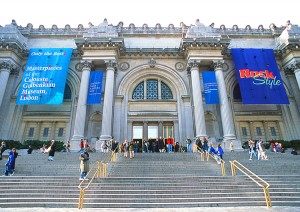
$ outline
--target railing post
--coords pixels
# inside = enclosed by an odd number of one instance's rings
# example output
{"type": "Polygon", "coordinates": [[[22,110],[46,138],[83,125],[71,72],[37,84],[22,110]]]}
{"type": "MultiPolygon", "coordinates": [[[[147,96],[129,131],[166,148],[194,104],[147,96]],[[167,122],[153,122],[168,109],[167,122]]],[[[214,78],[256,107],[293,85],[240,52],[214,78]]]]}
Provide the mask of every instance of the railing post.
{"type": "Polygon", "coordinates": [[[103,163],[103,177],[106,177],[106,173],[107,165],[106,163],[103,163]]]}
{"type": "Polygon", "coordinates": [[[270,198],[269,189],[267,188],[263,188],[266,202],[267,207],[272,207],[270,198]]]}
{"type": "Polygon", "coordinates": [[[101,176],[101,170],[102,162],[98,162],[97,176],[97,178],[100,178],[101,176]]]}
{"type": "Polygon", "coordinates": [[[223,176],[227,175],[226,174],[225,167],[225,163],[223,162],[221,162],[222,177],[223,176]]]}
{"type": "Polygon", "coordinates": [[[82,209],[83,208],[84,196],[84,189],[82,188],[80,188],[80,194],[79,198],[78,209],[82,209]]]}
{"type": "Polygon", "coordinates": [[[232,161],[230,161],[231,166],[232,176],[236,176],[236,172],[235,167],[232,161]]]}

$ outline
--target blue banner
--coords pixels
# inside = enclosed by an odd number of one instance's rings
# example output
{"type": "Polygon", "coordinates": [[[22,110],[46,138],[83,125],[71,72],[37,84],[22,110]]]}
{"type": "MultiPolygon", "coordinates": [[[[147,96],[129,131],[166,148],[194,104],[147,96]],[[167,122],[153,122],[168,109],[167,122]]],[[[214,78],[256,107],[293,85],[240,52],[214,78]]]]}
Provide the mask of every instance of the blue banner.
{"type": "Polygon", "coordinates": [[[88,94],[87,104],[100,104],[101,102],[102,83],[102,82],[104,70],[100,70],[98,71],[91,72],[90,76],[90,80],[88,94]]]}
{"type": "Polygon", "coordinates": [[[25,68],[23,77],[17,98],[17,104],[22,104],[26,105],[35,104],[62,104],[63,100],[64,92],[66,81],[67,72],[72,52],[72,48],[44,48],[40,49],[36,48],[34,49],[30,49],[28,60],[25,68]]]}
{"type": "Polygon", "coordinates": [[[272,49],[242,49],[238,48],[236,49],[232,49],[232,53],[234,60],[242,97],[243,104],[289,104],[289,102],[280,73],[277,66],[274,54],[272,49]]]}
{"type": "Polygon", "coordinates": [[[219,104],[218,88],[217,85],[216,79],[215,72],[211,71],[213,72],[202,72],[203,81],[204,87],[205,98],[206,104],[219,104]]]}

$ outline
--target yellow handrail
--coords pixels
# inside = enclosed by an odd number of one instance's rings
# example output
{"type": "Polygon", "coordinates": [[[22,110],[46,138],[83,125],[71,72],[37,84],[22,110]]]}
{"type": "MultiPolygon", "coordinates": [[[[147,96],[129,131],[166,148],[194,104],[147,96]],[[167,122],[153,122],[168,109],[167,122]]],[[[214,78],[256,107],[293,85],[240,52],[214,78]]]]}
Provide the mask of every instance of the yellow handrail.
{"type": "MultiPolygon", "coordinates": [[[[204,161],[204,157],[206,154],[207,160],[208,162],[209,160],[210,155],[217,163],[218,163],[217,159],[212,155],[202,149],[195,144],[194,145],[199,153],[201,154],[201,161],[204,161]]],[[[226,175],[225,166],[225,161],[220,158],[220,162],[219,160],[220,163],[222,176],[225,176],[226,175]]]]}
{"type": "Polygon", "coordinates": [[[219,162],[216,158],[216,157],[213,156],[213,155],[206,151],[206,155],[207,159],[208,162],[210,157],[214,159],[219,165],[220,163],[222,176],[226,176],[225,163],[225,161],[218,156],[219,158],[219,162]]]}
{"type": "Polygon", "coordinates": [[[83,209],[84,197],[85,190],[87,190],[91,184],[93,182],[94,178],[99,178],[108,176],[107,175],[107,163],[104,163],[105,160],[110,160],[108,161],[114,162],[117,160],[116,153],[112,152],[112,154],[107,154],[110,156],[108,157],[107,157],[103,160],[99,162],[100,161],[96,161],[85,177],[80,183],[78,187],[80,190],[78,206],[78,209],[83,209]],[[82,186],[86,179],[95,168],[96,170],[93,175],[86,187],[82,187],[82,186]]]}
{"type": "Polygon", "coordinates": [[[268,183],[264,180],[255,174],[251,171],[236,160],[232,161],[229,161],[231,165],[232,175],[232,176],[236,176],[236,169],[237,169],[247,176],[250,179],[254,182],[260,187],[263,189],[266,202],[267,207],[272,207],[271,202],[269,190],[270,184],[268,183]],[[247,174],[250,173],[251,175],[247,174]],[[256,179],[253,178],[255,177],[256,179]],[[246,173],[247,172],[249,173],[246,173]],[[259,181],[261,182],[258,182],[259,181]]]}

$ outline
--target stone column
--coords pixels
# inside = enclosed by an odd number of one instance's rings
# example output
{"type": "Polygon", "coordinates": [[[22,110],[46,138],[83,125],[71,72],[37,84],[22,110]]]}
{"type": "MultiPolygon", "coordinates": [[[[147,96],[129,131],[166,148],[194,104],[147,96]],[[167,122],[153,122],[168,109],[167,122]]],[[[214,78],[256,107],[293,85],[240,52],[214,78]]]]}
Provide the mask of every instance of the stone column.
{"type": "MultiPolygon", "coordinates": [[[[127,126],[127,130],[128,134],[127,132],[127,138],[126,136],[124,140],[126,140],[131,141],[133,137],[133,122],[129,120],[128,119],[127,126]]],[[[122,143],[125,141],[121,141],[122,143]]]]}
{"type": "Polygon", "coordinates": [[[55,140],[56,135],[55,137],[56,129],[56,123],[58,122],[55,121],[53,122],[52,121],[52,125],[51,128],[52,126],[51,135],[50,137],[52,141],[52,139],[55,140]]]}
{"type": "Polygon", "coordinates": [[[253,127],[253,122],[251,121],[247,122],[249,123],[249,127],[250,133],[251,138],[249,139],[253,139],[251,140],[255,139],[254,136],[255,138],[254,134],[253,127]]]}
{"type": "Polygon", "coordinates": [[[148,123],[149,122],[145,121],[143,123],[143,138],[146,138],[148,141],[148,123]]]}
{"type": "Polygon", "coordinates": [[[207,137],[206,131],[205,120],[204,110],[202,98],[202,93],[200,84],[199,67],[200,61],[196,60],[190,60],[188,64],[190,68],[192,85],[193,96],[194,112],[195,122],[196,136],[205,137],[207,137]]]}
{"type": "Polygon", "coordinates": [[[39,140],[40,140],[40,134],[41,126],[43,122],[37,122],[37,129],[36,130],[37,134],[36,139],[39,140]]]}
{"type": "Polygon", "coordinates": [[[114,76],[116,64],[116,61],[112,60],[108,60],[110,61],[106,61],[107,68],[106,69],[106,76],[105,89],[104,100],[103,109],[102,126],[102,130],[100,138],[100,140],[108,140],[112,138],[112,117],[113,113],[112,112],[114,96],[114,76]]]}
{"type": "Polygon", "coordinates": [[[160,121],[158,123],[158,137],[162,136],[163,138],[163,123],[164,122],[160,121]]]}
{"type": "Polygon", "coordinates": [[[269,137],[268,123],[267,121],[263,121],[263,123],[265,134],[265,141],[268,141],[269,137]]]}
{"type": "Polygon", "coordinates": [[[5,93],[7,84],[11,71],[17,68],[12,62],[8,61],[0,61],[0,83],[1,87],[0,92],[0,107],[2,104],[3,98],[5,93]]]}
{"type": "Polygon", "coordinates": [[[229,141],[237,139],[236,138],[234,127],[234,123],[233,120],[231,107],[229,102],[228,99],[224,77],[223,72],[223,66],[224,62],[219,60],[220,61],[213,61],[214,69],[215,69],[216,79],[218,87],[219,96],[220,104],[220,110],[222,123],[223,131],[223,140],[224,142],[229,141]]]}
{"type": "Polygon", "coordinates": [[[72,139],[71,149],[74,150],[79,148],[79,143],[80,139],[84,138],[84,134],[86,118],[87,103],[87,99],[89,82],[91,67],[91,62],[89,61],[83,61],[82,63],[78,64],[79,69],[83,70],[82,71],[82,75],[81,79],[80,88],[77,106],[75,121],[74,126],[74,131],[72,139]]]}
{"type": "Polygon", "coordinates": [[[295,60],[285,68],[288,69],[286,70],[293,72],[295,75],[299,89],[300,89],[300,61],[295,60]]]}

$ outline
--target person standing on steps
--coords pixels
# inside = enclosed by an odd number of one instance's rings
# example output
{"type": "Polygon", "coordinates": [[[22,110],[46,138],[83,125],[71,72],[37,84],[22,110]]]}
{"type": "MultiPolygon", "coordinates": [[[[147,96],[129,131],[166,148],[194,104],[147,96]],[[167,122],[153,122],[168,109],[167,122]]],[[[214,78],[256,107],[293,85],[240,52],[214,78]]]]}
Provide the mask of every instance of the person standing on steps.
{"type": "Polygon", "coordinates": [[[55,140],[51,140],[51,143],[49,149],[49,156],[48,161],[53,161],[54,159],[54,157],[56,149],[55,140]]]}
{"type": "Polygon", "coordinates": [[[187,152],[192,152],[192,142],[190,138],[188,137],[187,136],[186,142],[187,148],[187,152]]]}
{"type": "Polygon", "coordinates": [[[221,146],[221,144],[219,144],[218,143],[217,154],[223,161],[223,156],[224,152],[221,146]]]}
{"type": "Polygon", "coordinates": [[[15,171],[15,163],[18,156],[18,153],[15,148],[13,148],[14,158],[14,160],[11,167],[12,170],[15,171]]]}
{"type": "Polygon", "coordinates": [[[161,136],[160,136],[158,140],[158,148],[160,153],[164,152],[165,145],[164,140],[161,136]]]}
{"type": "Polygon", "coordinates": [[[6,145],[4,141],[1,142],[0,151],[0,160],[2,160],[2,155],[3,153],[6,149],[6,145]]]}
{"type": "Polygon", "coordinates": [[[85,180],[89,180],[88,178],[84,179],[89,171],[89,156],[88,149],[85,149],[83,153],[80,156],[80,172],[81,172],[79,180],[81,181],[85,179],[85,180]]]}
{"type": "Polygon", "coordinates": [[[232,140],[230,143],[230,147],[229,148],[231,152],[234,152],[234,145],[232,140]]]}
{"type": "Polygon", "coordinates": [[[5,164],[6,168],[4,175],[7,176],[8,176],[9,172],[12,175],[14,175],[14,172],[12,168],[12,164],[13,164],[15,159],[14,156],[15,148],[11,148],[13,149],[9,152],[9,156],[5,164]]]}
{"type": "Polygon", "coordinates": [[[80,148],[78,152],[84,152],[84,139],[81,139],[80,142],[80,148]]]}

